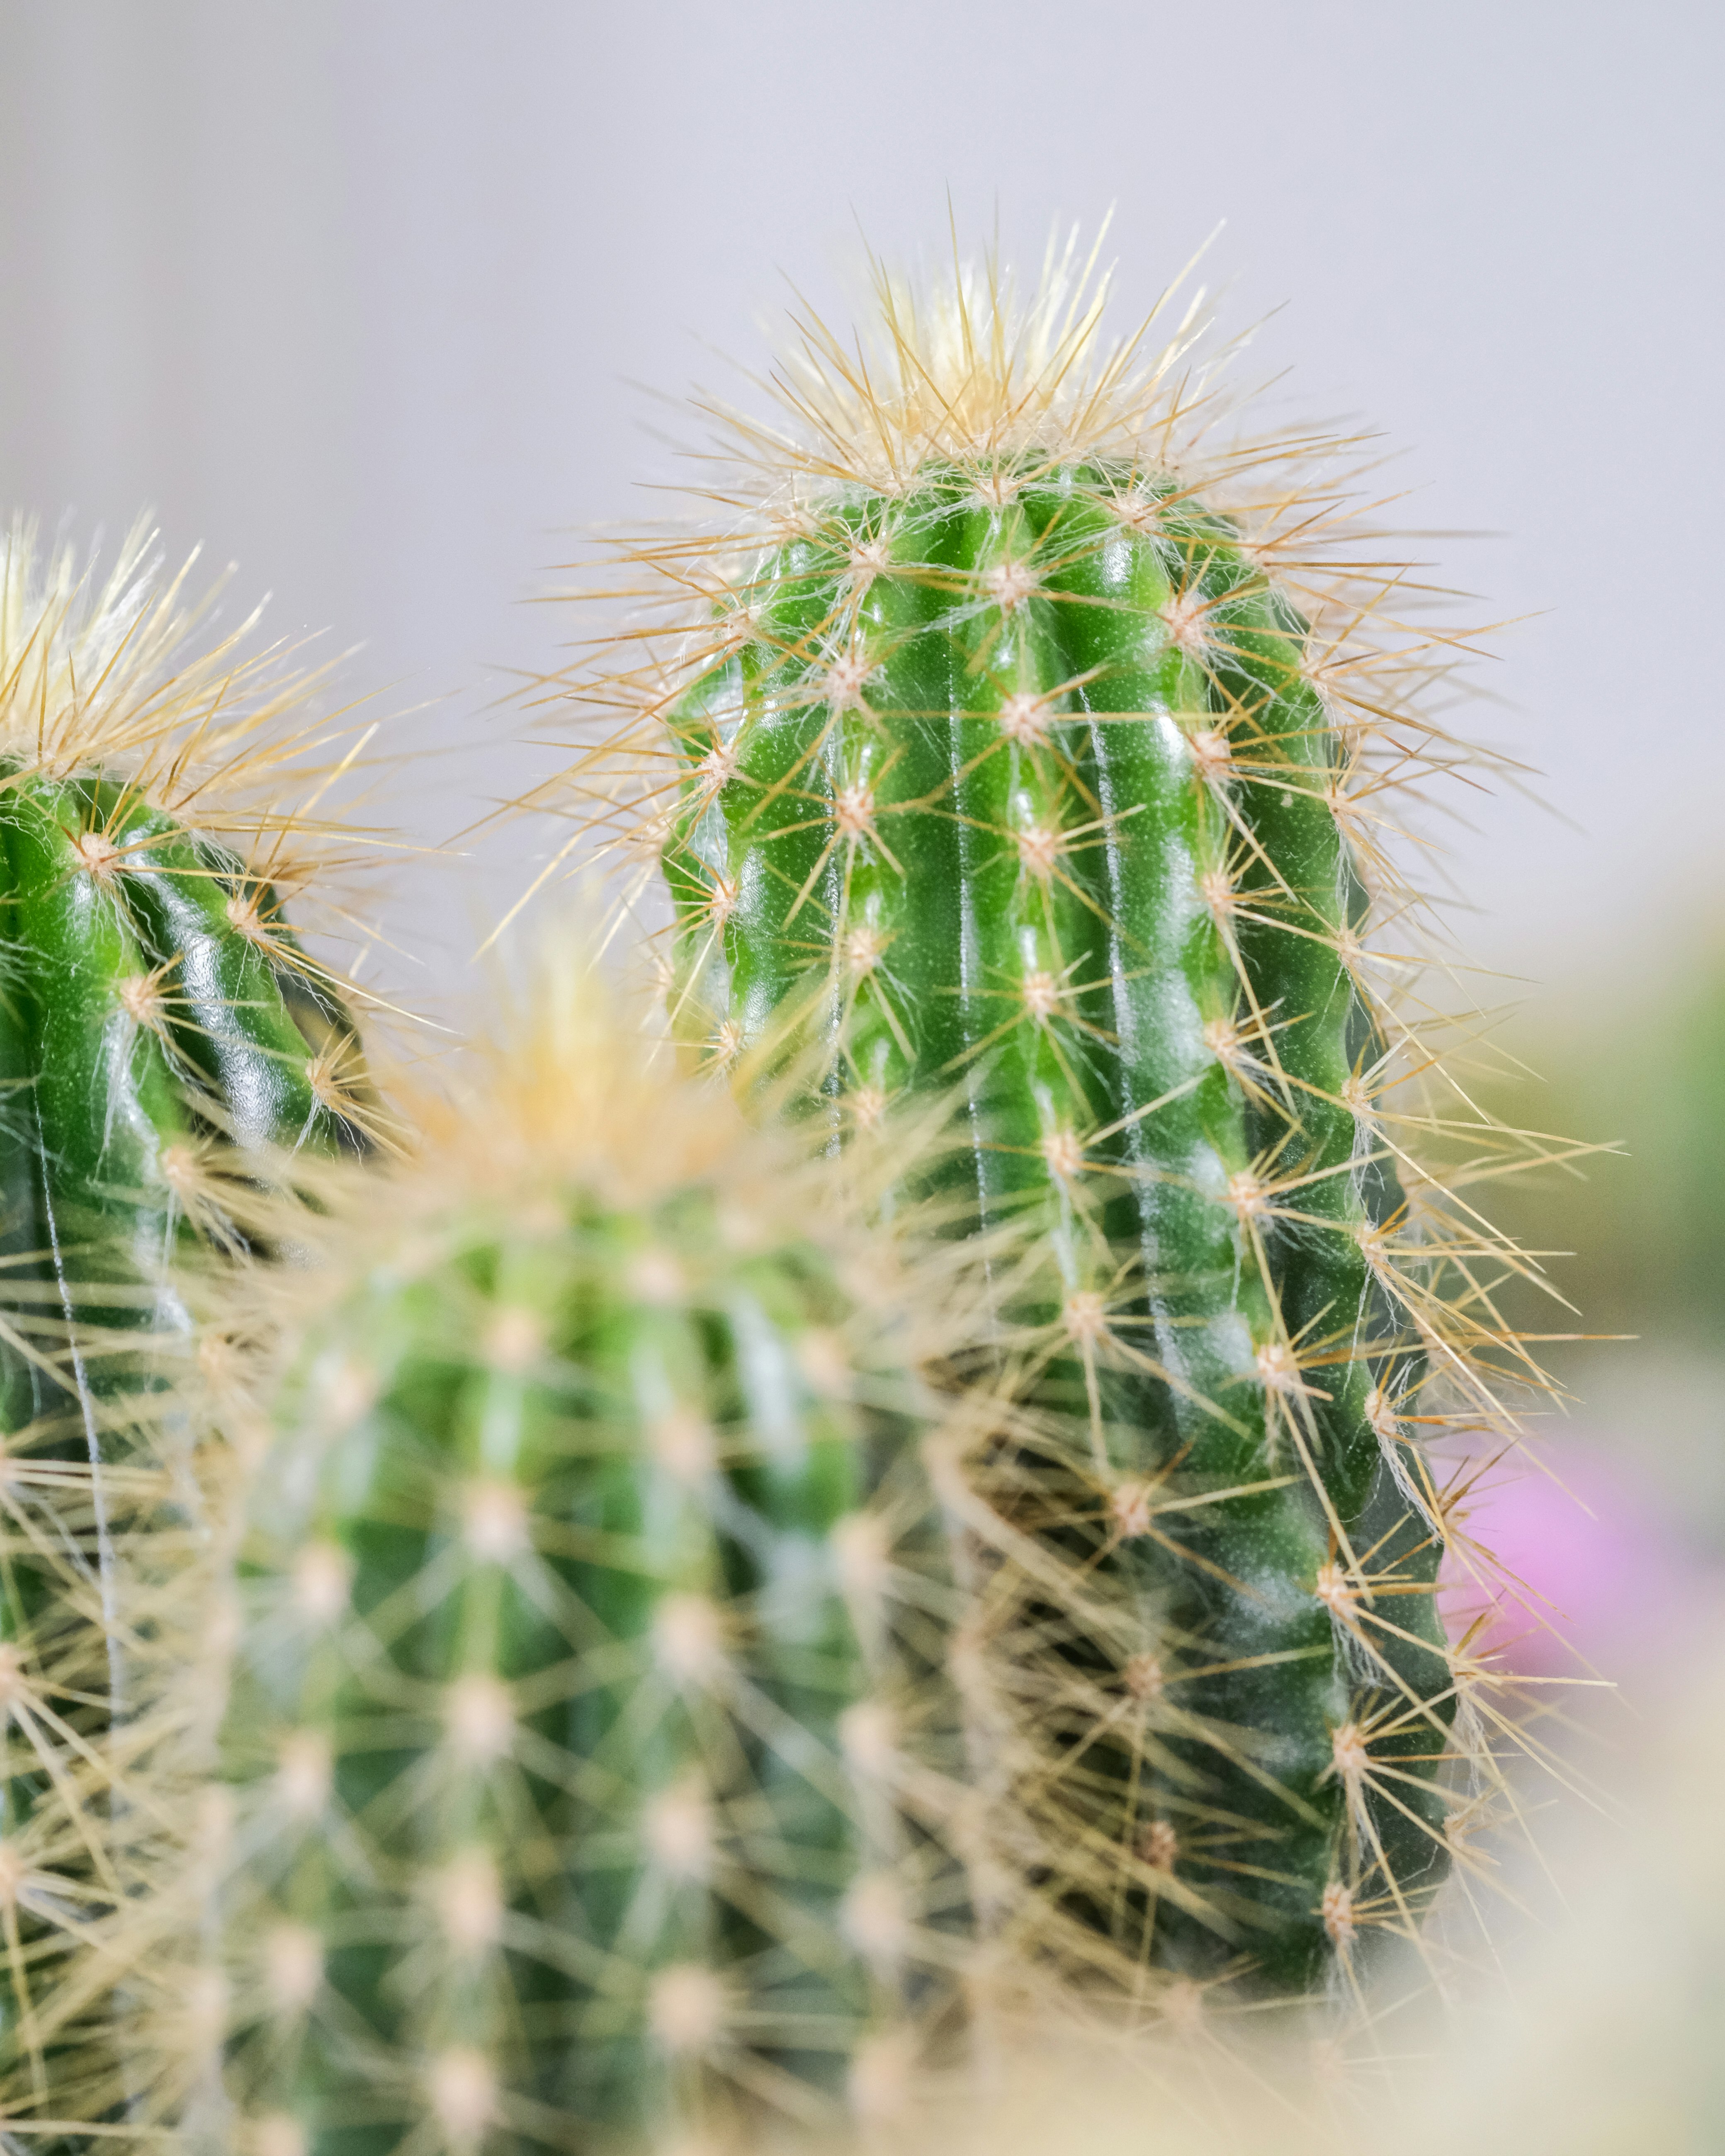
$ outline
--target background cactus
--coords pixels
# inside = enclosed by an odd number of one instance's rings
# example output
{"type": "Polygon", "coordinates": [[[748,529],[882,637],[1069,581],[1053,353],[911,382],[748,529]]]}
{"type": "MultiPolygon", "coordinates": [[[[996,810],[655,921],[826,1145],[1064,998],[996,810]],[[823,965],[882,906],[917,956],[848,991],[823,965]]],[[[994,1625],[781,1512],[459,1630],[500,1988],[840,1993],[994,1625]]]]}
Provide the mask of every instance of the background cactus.
{"type": "Polygon", "coordinates": [[[0,1612],[7,1711],[4,1767],[6,2041],[32,2101],[45,2098],[48,2035],[33,2009],[59,1955],[118,1886],[116,1788],[150,1743],[160,1659],[148,1598],[199,1531],[185,1422],[192,1322],[177,1261],[193,1246],[241,1247],[252,1181],[294,1151],[360,1148],[372,1109],[341,983],[299,944],[282,901],[317,851],[318,827],[290,808],[287,787],[326,792],[336,731],[309,721],[303,679],[238,649],[250,623],[199,653],[187,645],[199,613],[183,603],[184,573],[164,584],[141,530],[101,583],[64,549],[39,558],[28,528],[14,524],[0,565],[0,1395],[8,1460],[0,1612]]]}
{"type": "MultiPolygon", "coordinates": [[[[221,1917],[233,2121],[184,2057],[163,2063],[157,2107],[192,2097],[194,2145],[316,2152],[633,2146],[893,2110],[956,2037],[969,1928],[957,1713],[945,1664],[956,1609],[934,1480],[952,1483],[952,1432],[937,1438],[915,1371],[923,1348],[961,1350],[971,1330],[962,1254],[860,1244],[793,1158],[749,1139],[726,1101],[682,1094],[564,983],[531,1033],[500,1053],[491,1081],[434,1117],[419,1157],[389,1175],[320,1183],[315,1269],[266,1275],[227,1317],[232,1334],[284,1342],[264,1454],[249,1472],[231,1688],[219,1754],[235,1803],[221,1917]]],[[[210,1989],[185,1964],[135,1949],[160,2009],[138,2008],[141,2050],[210,1989]]]]}
{"type": "MultiPolygon", "coordinates": [[[[841,1128],[886,1126],[906,1098],[956,1096],[971,1142],[945,1173],[977,1227],[1034,1220],[1045,1262],[1015,1308],[1050,1419],[1043,1445],[1001,1454],[999,1501],[1040,1540],[1040,1574],[1014,1647],[1025,1722],[1045,1743],[1034,1799],[1050,1818],[1049,1866],[1083,1959],[1107,1935],[1135,1986],[1145,1966],[1301,1989],[1346,1971],[1368,1928],[1409,1934],[1449,1862],[1446,1786],[1473,1735],[1435,1603],[1447,1523],[1441,1474],[1417,1435],[1503,1418],[1494,1370],[1527,1367],[1480,1278],[1520,1258],[1408,1161],[1410,1137],[1444,1136],[1440,1114],[1409,1094],[1431,1038],[1383,999],[1371,931],[1408,904],[1384,860],[1384,790],[1454,760],[1418,698],[1433,676],[1430,646],[1385,624],[1384,599],[1405,572],[1349,558],[1334,487],[1301,441],[1203,447],[1214,390],[1178,340],[1153,362],[1099,339],[1100,311],[1064,262],[1020,313],[979,273],[928,309],[883,279],[877,337],[854,353],[815,324],[783,370],[784,426],[734,420],[739,521],[636,547],[665,598],[662,620],[636,622],[624,670],[578,675],[574,696],[626,720],[576,775],[605,828],[662,866],[675,906],[668,989],[680,1031],[747,1086],[773,1072],[841,1128]]],[[[1453,1103],[1487,1156],[1507,1137],[1453,1103]]]]}

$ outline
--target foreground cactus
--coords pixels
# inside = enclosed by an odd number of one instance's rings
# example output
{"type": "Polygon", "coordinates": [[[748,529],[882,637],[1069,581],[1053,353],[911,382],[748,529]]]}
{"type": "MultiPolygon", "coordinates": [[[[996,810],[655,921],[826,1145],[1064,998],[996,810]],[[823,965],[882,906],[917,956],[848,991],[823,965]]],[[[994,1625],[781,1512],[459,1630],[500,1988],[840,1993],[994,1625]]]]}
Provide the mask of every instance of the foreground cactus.
{"type": "MultiPolygon", "coordinates": [[[[906,1276],[886,1243],[860,1247],[793,1159],[748,1137],[727,1101],[682,1094],[567,988],[528,1038],[513,1041],[489,1086],[437,1116],[410,1167],[319,1184],[313,1269],[264,1276],[228,1319],[237,1337],[279,1337],[286,1368],[265,1391],[274,1429],[248,1476],[232,1681],[219,1753],[236,1801],[220,1912],[226,2006],[228,2098],[198,2095],[195,2062],[162,2066],[158,2116],[189,2086],[193,2145],[331,2156],[432,2149],[622,2148],[891,2110],[956,2039],[968,1917],[957,1715],[944,1667],[954,1599],[932,1476],[951,1471],[915,1373],[922,1346],[962,1350],[968,1328],[959,1254],[937,1247],[906,1276]]],[[[141,2053],[215,1994],[194,1973],[133,1943],[137,1983],[162,2003],[137,2014],[141,2053]]]]}
{"type": "Polygon", "coordinates": [[[1370,984],[1381,786],[1440,764],[1449,750],[1407,700],[1420,653],[1393,664],[1362,632],[1397,573],[1336,560],[1334,510],[1294,444],[1201,455],[1190,414],[1209,401],[1169,350],[1154,366],[1098,343],[1099,304],[1071,296],[1063,266],[1024,315],[963,280],[930,318],[883,282],[880,336],[858,357],[817,327],[784,369],[785,429],[737,422],[741,521],[642,545],[631,558],[661,577],[668,619],[638,624],[624,670],[582,676],[577,696],[629,716],[578,776],[611,830],[660,859],[675,911],[669,996],[680,1032],[744,1085],[793,1088],[837,1130],[889,1128],[906,1101],[955,1098],[973,1142],[940,1178],[978,1229],[1034,1222],[1045,1262],[1015,1310],[1049,1419],[1045,1444],[1001,1456],[998,1501],[1040,1544],[1014,1649],[1027,1722],[1045,1747],[1033,1802],[1050,1826],[1045,1870],[1083,1962],[1107,1938],[1134,1987],[1147,1964],[1202,1980],[1238,1974],[1283,1992],[1345,1975],[1368,1927],[1409,1935],[1446,1868],[1459,1685],[1435,1603],[1445,1504],[1414,1430],[1499,1415],[1481,1358],[1516,1357],[1470,1262],[1502,1248],[1470,1219],[1458,1235],[1423,1173],[1417,1213],[1399,1175],[1410,1122],[1393,1092],[1424,1052],[1370,984]]]}
{"type": "Polygon", "coordinates": [[[0,1794],[4,1913],[0,2038],[10,2059],[6,2102],[48,2101],[48,2056],[59,2041],[33,2008],[119,1880],[124,1779],[150,1743],[163,1663],[145,1582],[175,1565],[198,1531],[196,1493],[186,1472],[188,1316],[179,1261],[193,1247],[238,1248],[259,1155],[360,1148],[369,1104],[339,983],[304,952],[285,923],[280,897],[305,829],[281,798],[285,784],[328,785],[310,761],[330,737],[288,726],[306,689],[276,665],[239,655],[239,634],[189,656],[182,577],[162,587],[141,531],[100,586],[64,551],[38,558],[28,529],[15,525],[0,554],[0,1405],[8,1460],[0,1604],[7,1730],[0,1794]]]}

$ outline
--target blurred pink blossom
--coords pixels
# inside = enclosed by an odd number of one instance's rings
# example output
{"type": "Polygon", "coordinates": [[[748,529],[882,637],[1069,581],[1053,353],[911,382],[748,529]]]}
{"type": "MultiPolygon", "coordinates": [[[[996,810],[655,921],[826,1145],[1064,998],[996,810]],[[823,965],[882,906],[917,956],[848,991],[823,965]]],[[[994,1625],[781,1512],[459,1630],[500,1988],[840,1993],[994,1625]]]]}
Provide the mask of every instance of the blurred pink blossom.
{"type": "Polygon", "coordinates": [[[1725,1576],[1697,1545],[1686,1524],[1651,1495],[1628,1459],[1600,1440],[1566,1437],[1532,1464],[1512,1455],[1475,1487],[1467,1508],[1466,1534],[1497,1561],[1495,1576],[1461,1553],[1451,1555],[1445,1569],[1445,1613],[1453,1638],[1486,1607],[1496,1610],[1476,1645],[1507,1669],[1532,1676],[1584,1676],[1589,1661],[1608,1676],[1640,1671],[1668,1659],[1701,1616],[1716,1614],[1725,1595],[1725,1576]]]}

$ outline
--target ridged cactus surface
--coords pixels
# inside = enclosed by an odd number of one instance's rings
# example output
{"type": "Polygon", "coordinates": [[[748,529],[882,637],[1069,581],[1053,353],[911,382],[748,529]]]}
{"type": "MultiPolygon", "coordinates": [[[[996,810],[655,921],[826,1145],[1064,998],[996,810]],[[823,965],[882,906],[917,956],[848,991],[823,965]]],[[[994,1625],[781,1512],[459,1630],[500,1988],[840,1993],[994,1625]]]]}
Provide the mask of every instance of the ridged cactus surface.
{"type": "MultiPolygon", "coordinates": [[[[273,1285],[303,1342],[275,1394],[270,1446],[252,1482],[238,1585],[239,1642],[220,1752],[237,1803],[221,1922],[230,1999],[227,2114],[206,2129],[277,2156],[382,2156],[382,2151],[673,2147],[892,2110],[955,2035],[968,1892],[955,1851],[959,1728],[943,1664],[953,1604],[913,1354],[926,1322],[836,1229],[795,1164],[756,1152],[728,1104],[679,1096],[591,1017],[542,1032],[387,1185],[328,1186],[321,1273],[273,1285]]],[[[946,1299],[943,1347],[965,1322],[946,1299]]]]}
{"type": "MultiPolygon", "coordinates": [[[[1370,1076],[1384,1045],[1345,963],[1362,895],[1343,829],[1349,798],[1346,751],[1304,671],[1307,625],[1239,550],[1235,532],[1152,470],[1019,454],[976,469],[922,467],[902,494],[841,500],[756,563],[738,593],[749,624],[672,718],[694,778],[667,865],[706,994],[747,1050],[764,1038],[818,1036],[835,1105],[871,1123],[904,1091],[966,1086],[977,1217],[984,1224],[1040,1204],[1051,1220],[1067,1368],[1091,1394],[1095,1476],[1085,1522],[1159,1610],[1164,1680],[1183,1717],[1132,1763],[1146,1870],[1173,1868],[1267,1966],[1302,1978],[1358,1897],[1422,1896],[1438,1870],[1440,1805],[1419,1785],[1445,1749],[1450,1681],[1431,1594],[1440,1543],[1396,1486],[1396,1402],[1418,1390],[1425,1355],[1379,1281],[1404,1202],[1371,1129],[1370,1076]]],[[[1161,1927],[1183,1935],[1194,1913],[1173,1909],[1161,1927]]]]}
{"type": "Polygon", "coordinates": [[[1025,312],[962,283],[932,315],[883,284],[880,336],[858,357],[816,326],[783,366],[783,424],[737,422],[738,513],[723,531],[644,541],[630,563],[660,578],[665,615],[638,623],[621,670],[577,675],[577,696],[629,716],[577,778],[626,848],[659,855],[675,909],[667,993],[680,1031],[708,1062],[848,1132],[887,1128],[909,1101],[948,1100],[971,1139],[940,1183],[973,1229],[1017,1222],[1044,1255],[1013,1306],[1049,1435],[1001,1455],[996,1497],[1066,1573],[1027,1603],[1016,1678],[1038,1738],[1060,1907],[1140,1967],[1304,1989],[1348,1969],[1368,1928],[1409,1934],[1446,1869],[1458,1686],[1435,1604],[1445,1503],[1414,1430],[1499,1412],[1476,1363],[1505,1340],[1457,1248],[1497,1249],[1471,1217],[1459,1241],[1424,1170],[1416,1214],[1404,1188],[1408,1073],[1430,1057],[1371,985],[1374,892],[1395,908],[1380,845],[1385,779],[1425,775],[1448,752],[1411,701],[1423,661],[1395,659],[1368,625],[1395,573],[1337,554],[1335,504],[1296,443],[1210,454],[1189,439],[1214,385],[1099,342],[1097,311],[1055,280],[1025,312]]]}
{"type": "Polygon", "coordinates": [[[136,1762],[161,1674],[156,1621],[139,1626],[143,1581],[193,1532],[198,1502],[185,1471],[187,1360],[193,1324],[178,1261],[194,1248],[243,1244],[248,1174],[289,1153],[358,1148],[367,1104],[353,1028],[334,980],[306,956],[286,924],[280,891],[299,842],[280,796],[309,738],[290,732],[304,686],[273,665],[239,656],[234,634],[198,653],[179,583],[159,584],[140,533],[100,585],[64,551],[39,559],[26,527],[15,526],[0,557],[0,1404],[11,1460],[0,1597],[8,1711],[0,1807],[23,1887],[9,1907],[0,2022],[18,2087],[46,2101],[49,2056],[63,2041],[33,2013],[56,1962],[118,1887],[122,1777],[136,1762]]]}
{"type": "Polygon", "coordinates": [[[177,584],[157,590],[136,539],[98,591],[64,553],[39,565],[23,530],[14,528],[0,577],[0,845],[3,845],[5,1132],[11,1250],[59,1254],[61,1270],[126,1269],[144,1280],[159,1275],[180,1222],[208,1228],[220,1219],[204,1170],[212,1137],[278,1147],[357,1142],[353,1117],[363,1101],[353,1027],[333,983],[302,950],[288,924],[278,883],[293,856],[292,820],[254,798],[273,773],[269,729],[300,691],[279,679],[259,697],[231,638],[189,661],[181,651],[190,625],[177,584]]]}

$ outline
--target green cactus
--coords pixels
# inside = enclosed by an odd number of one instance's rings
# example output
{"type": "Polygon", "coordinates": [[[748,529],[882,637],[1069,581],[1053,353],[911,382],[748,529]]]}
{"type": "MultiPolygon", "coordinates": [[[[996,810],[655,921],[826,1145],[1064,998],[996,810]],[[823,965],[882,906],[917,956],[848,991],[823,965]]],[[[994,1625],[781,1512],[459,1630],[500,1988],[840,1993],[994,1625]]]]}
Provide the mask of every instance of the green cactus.
{"type": "MultiPolygon", "coordinates": [[[[966,1330],[952,1251],[932,1250],[911,1297],[824,1212],[805,1171],[742,1131],[728,1101],[683,1096],[565,991],[563,1010],[508,1053],[491,1087],[434,1122],[410,1168],[321,1188],[317,1268],[264,1282],[267,1325],[298,1346],[273,1395],[274,1435],[249,1487],[234,1669],[220,1751],[236,1804],[223,1920],[230,1999],[227,2084],[248,2148],[354,2156],[403,2148],[616,2147],[888,2108],[952,2040],[968,1921],[957,1714],[943,1666],[953,1598],[931,1473],[943,1472],[914,1361],[927,1326],[950,1353],[966,1330]]],[[[204,2128],[216,2146],[232,2128],[215,2106],[204,2128]]]]}
{"type": "Polygon", "coordinates": [[[1075,1416],[1083,1435],[1003,1456],[999,1501],[1067,1571],[1029,1594],[1017,1679],[1046,1749],[1038,1797],[1076,1954],[1106,1934],[1124,1964],[1299,1991],[1348,1973],[1367,1929],[1409,1934],[1446,1869],[1458,1686],[1435,1602],[1445,1503],[1409,1423],[1497,1412],[1476,1362],[1506,1343],[1467,1260],[1497,1245],[1470,1220],[1458,1250],[1427,1172],[1409,1204],[1404,1083],[1420,1051],[1375,990],[1365,938],[1396,898],[1377,840],[1385,778],[1421,775],[1450,752],[1409,698],[1420,653],[1396,665],[1361,631],[1399,572],[1336,561],[1334,500],[1299,470],[1308,445],[1254,445],[1208,459],[1186,443],[1214,387],[1098,342],[1099,304],[1072,297],[1058,273],[1025,314],[963,280],[933,320],[883,283],[883,338],[858,357],[817,326],[784,368],[786,428],[738,422],[741,514],[724,532],[647,542],[630,558],[661,577],[670,620],[639,624],[623,671],[580,676],[576,694],[630,716],[579,774],[614,833],[660,860],[675,907],[670,995],[679,1029],[748,1089],[768,1078],[839,1131],[887,1125],[906,1100],[954,1099],[971,1140],[940,1181],[974,1226],[1035,1223],[1046,1264],[1014,1307],[1045,1408],[1075,1416]]]}
{"type": "Polygon", "coordinates": [[[7,1714],[0,1830],[14,1874],[6,1901],[4,2041],[34,2097],[45,2090],[44,2035],[30,2004],[116,1881],[116,1786],[136,1762],[154,1689],[150,1640],[121,1614],[122,1574],[156,1567],[193,1532],[198,1502],[183,1466],[184,1363],[192,1329],[179,1261],[196,1245],[238,1250],[263,1156],[362,1147],[372,1106],[341,987],[297,942],[281,911],[302,838],[279,797],[291,776],[316,781],[305,752],[334,737],[288,726],[306,687],[275,662],[239,655],[240,632],[190,656],[183,576],[162,585],[140,531],[100,585],[64,550],[39,559],[28,527],[14,524],[0,565],[0,1411],[9,1460],[0,1609],[7,1714]]]}

